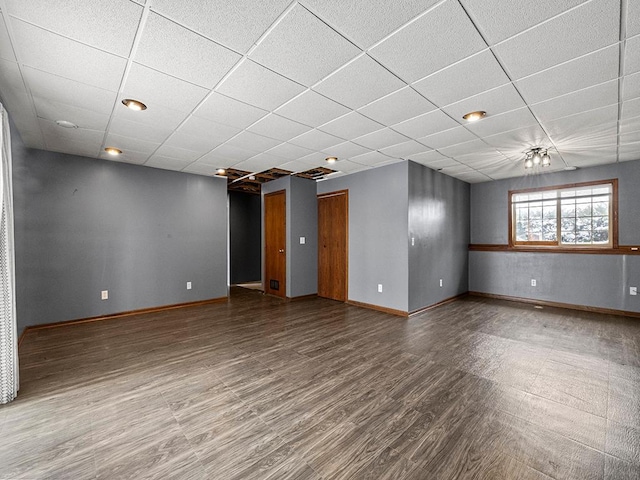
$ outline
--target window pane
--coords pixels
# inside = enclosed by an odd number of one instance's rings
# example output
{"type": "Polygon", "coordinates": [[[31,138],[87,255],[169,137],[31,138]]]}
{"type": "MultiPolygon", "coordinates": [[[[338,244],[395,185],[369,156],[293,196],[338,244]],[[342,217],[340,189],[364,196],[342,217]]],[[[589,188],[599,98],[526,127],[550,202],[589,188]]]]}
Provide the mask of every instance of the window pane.
{"type": "Polygon", "coordinates": [[[563,217],[561,220],[561,230],[564,231],[571,231],[571,232],[575,231],[576,223],[576,222],[575,218],[571,217],[563,217]]]}
{"type": "Polygon", "coordinates": [[[563,244],[575,244],[576,238],[574,231],[564,232],[564,230],[561,234],[561,240],[563,244]]]}
{"type": "Polygon", "coordinates": [[[575,197],[575,191],[571,190],[564,190],[559,193],[561,193],[561,197],[575,197]]]}
{"type": "Polygon", "coordinates": [[[557,191],[555,190],[551,190],[549,191],[543,192],[543,199],[546,199],[557,198],[557,191]]]}
{"type": "Polygon", "coordinates": [[[576,216],[579,217],[590,217],[592,214],[592,206],[589,199],[589,203],[577,203],[576,208],[576,216]]]}
{"type": "Polygon", "coordinates": [[[573,200],[563,200],[561,206],[561,216],[564,217],[575,217],[576,212],[575,201],[573,200]]]}

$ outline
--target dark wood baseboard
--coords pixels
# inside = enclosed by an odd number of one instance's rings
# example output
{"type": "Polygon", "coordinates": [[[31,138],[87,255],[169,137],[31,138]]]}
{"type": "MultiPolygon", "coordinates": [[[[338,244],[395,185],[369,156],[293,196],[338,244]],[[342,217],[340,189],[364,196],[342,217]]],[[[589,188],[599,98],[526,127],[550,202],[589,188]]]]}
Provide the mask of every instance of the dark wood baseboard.
{"type": "Polygon", "coordinates": [[[640,312],[627,311],[621,310],[597,307],[540,300],[487,293],[470,291],[468,294],[474,296],[503,300],[521,303],[540,305],[544,306],[560,308],[583,311],[612,315],[640,318],[640,312]]]}
{"type": "Polygon", "coordinates": [[[352,300],[348,300],[344,302],[350,305],[368,309],[382,312],[397,316],[408,317],[409,313],[406,311],[398,310],[380,306],[372,304],[365,303],[352,300]]]}
{"type": "Polygon", "coordinates": [[[427,311],[449,303],[453,302],[462,298],[468,296],[468,292],[466,292],[461,294],[445,299],[435,304],[431,305],[409,312],[409,316],[413,316],[427,311]]]}
{"type": "Polygon", "coordinates": [[[18,346],[26,334],[30,331],[53,328],[72,325],[117,319],[129,316],[151,313],[156,313],[170,310],[227,302],[228,296],[213,299],[160,306],[115,313],[107,315],[91,317],[66,321],[56,322],[31,326],[27,326],[21,335],[18,344],[18,346]]]}
{"type": "Polygon", "coordinates": [[[292,297],[286,297],[286,300],[289,301],[296,301],[309,299],[316,298],[317,296],[317,294],[313,293],[315,294],[309,294],[300,296],[292,297]]]}

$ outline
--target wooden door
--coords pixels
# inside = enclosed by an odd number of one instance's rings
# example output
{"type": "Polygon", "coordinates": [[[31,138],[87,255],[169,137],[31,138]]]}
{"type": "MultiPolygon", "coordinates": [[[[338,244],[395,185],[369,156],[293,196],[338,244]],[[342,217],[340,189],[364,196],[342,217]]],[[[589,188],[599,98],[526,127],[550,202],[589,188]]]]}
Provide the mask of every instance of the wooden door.
{"type": "Polygon", "coordinates": [[[280,191],[265,195],[265,269],[264,290],[266,294],[271,294],[282,297],[286,297],[286,202],[285,191],[280,191]]]}
{"type": "Polygon", "coordinates": [[[347,190],[318,195],[318,296],[345,302],[348,297],[348,193],[347,190]]]}

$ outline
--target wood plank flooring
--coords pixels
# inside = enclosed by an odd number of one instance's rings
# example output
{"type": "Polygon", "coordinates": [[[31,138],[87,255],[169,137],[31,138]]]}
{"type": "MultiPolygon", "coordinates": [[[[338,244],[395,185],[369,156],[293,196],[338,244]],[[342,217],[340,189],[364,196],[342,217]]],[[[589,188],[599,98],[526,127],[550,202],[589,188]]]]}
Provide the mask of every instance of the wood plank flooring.
{"type": "Polygon", "coordinates": [[[30,332],[21,346],[21,390],[17,401],[0,408],[0,479],[113,479],[124,478],[193,479],[528,479],[640,479],[640,320],[555,309],[470,297],[406,319],[322,299],[287,302],[235,287],[229,303],[208,305],[120,319],[30,332]]]}

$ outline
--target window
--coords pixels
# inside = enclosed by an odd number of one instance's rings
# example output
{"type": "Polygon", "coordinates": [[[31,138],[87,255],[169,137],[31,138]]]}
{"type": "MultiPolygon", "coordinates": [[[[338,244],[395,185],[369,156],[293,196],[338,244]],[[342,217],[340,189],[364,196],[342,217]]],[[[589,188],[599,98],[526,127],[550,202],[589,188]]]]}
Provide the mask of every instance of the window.
{"type": "Polygon", "coordinates": [[[610,248],[617,247],[616,209],[617,203],[617,179],[605,181],[509,192],[510,212],[510,246],[528,246],[574,248],[610,248]]]}

